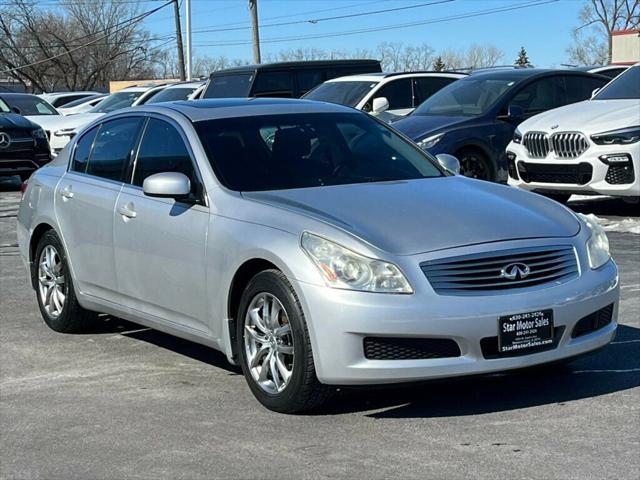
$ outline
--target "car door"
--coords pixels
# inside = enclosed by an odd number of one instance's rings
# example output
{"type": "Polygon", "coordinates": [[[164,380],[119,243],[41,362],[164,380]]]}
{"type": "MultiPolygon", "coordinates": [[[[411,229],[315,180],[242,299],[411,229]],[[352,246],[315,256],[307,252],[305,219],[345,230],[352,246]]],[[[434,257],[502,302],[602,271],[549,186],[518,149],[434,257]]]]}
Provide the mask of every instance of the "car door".
{"type": "Polygon", "coordinates": [[[89,130],[79,138],[74,148],[69,168],[56,187],[54,206],[60,229],[71,263],[77,287],[84,293],[112,301],[117,301],[113,248],[113,213],[116,201],[123,184],[123,178],[143,120],[138,117],[126,117],[107,121],[89,130]]]}
{"type": "Polygon", "coordinates": [[[204,200],[202,184],[185,136],[173,122],[155,117],[148,117],[131,172],[131,182],[125,184],[118,198],[114,214],[114,250],[118,290],[126,306],[169,324],[177,324],[190,330],[200,332],[208,332],[207,297],[205,267],[205,246],[209,216],[209,211],[204,200]],[[163,172],[177,172],[185,174],[191,180],[192,198],[179,201],[169,198],[150,197],[145,195],[142,188],[144,179],[151,175],[163,172]]]}

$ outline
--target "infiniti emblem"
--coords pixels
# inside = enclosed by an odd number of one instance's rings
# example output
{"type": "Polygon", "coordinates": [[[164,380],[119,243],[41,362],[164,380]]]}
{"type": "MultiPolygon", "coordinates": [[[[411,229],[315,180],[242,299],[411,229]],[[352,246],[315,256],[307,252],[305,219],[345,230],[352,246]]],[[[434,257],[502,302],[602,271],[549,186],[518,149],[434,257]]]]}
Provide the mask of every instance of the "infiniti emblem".
{"type": "Polygon", "coordinates": [[[5,149],[9,147],[11,143],[11,138],[8,134],[4,132],[0,132],[0,147],[1,149],[5,149]]]}
{"type": "Polygon", "coordinates": [[[500,273],[500,277],[510,280],[518,280],[523,279],[529,276],[531,272],[529,266],[523,263],[511,263],[502,268],[500,273]]]}

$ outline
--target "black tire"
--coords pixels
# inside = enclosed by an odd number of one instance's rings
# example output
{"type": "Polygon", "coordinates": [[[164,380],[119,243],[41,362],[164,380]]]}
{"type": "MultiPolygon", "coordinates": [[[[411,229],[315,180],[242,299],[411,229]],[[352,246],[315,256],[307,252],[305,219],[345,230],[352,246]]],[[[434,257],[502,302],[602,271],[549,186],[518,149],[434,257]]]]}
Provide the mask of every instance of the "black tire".
{"type": "Polygon", "coordinates": [[[460,173],[465,176],[481,180],[490,181],[495,181],[496,176],[494,166],[491,160],[482,152],[475,148],[464,148],[456,152],[455,156],[459,159],[460,165],[460,173]]]}
{"type": "Polygon", "coordinates": [[[298,413],[311,411],[320,408],[330,396],[332,389],[328,386],[320,383],[316,375],[308,329],[301,305],[294,289],[284,274],[277,270],[267,270],[257,274],[249,283],[241,297],[236,324],[237,349],[244,376],[254,396],[268,409],[282,413],[298,413]],[[264,390],[253,377],[248,364],[245,346],[245,318],[252,300],[258,295],[264,293],[272,295],[278,299],[286,311],[291,329],[294,347],[293,366],[290,379],[282,391],[278,393],[270,393],[264,390]]]}
{"type": "Polygon", "coordinates": [[[97,318],[97,313],[86,310],[78,303],[69,269],[65,251],[61,242],[54,230],[48,230],[41,238],[36,249],[34,260],[34,284],[36,288],[36,295],[41,314],[45,323],[54,331],[62,333],[74,333],[88,331],[94,325],[97,318]],[[39,286],[39,266],[43,250],[48,246],[52,246],[58,254],[61,264],[60,272],[64,279],[63,291],[65,298],[60,314],[53,316],[46,310],[39,286]]]}
{"type": "Polygon", "coordinates": [[[546,193],[543,195],[561,204],[566,204],[571,196],[571,194],[551,193],[548,194],[546,193]]]}

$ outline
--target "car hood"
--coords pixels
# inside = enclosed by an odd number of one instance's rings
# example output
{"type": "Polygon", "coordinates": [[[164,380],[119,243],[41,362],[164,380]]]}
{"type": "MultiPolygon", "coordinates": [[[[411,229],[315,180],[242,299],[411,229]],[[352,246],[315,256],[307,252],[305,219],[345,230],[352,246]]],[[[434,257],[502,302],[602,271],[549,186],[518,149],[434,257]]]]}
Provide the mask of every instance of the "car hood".
{"type": "Polygon", "coordinates": [[[626,100],[587,100],[548,111],[535,116],[525,121],[518,127],[522,134],[533,130],[546,132],[579,131],[588,135],[631,126],[640,125],[640,103],[636,98],[626,100]]]}
{"type": "Polygon", "coordinates": [[[381,250],[398,255],[408,255],[475,244],[508,240],[550,237],[571,237],[579,232],[580,226],[577,218],[564,207],[541,196],[505,186],[456,176],[439,178],[336,186],[266,192],[242,193],[245,198],[302,214],[333,225],[350,233],[381,250]]]}
{"type": "Polygon", "coordinates": [[[419,141],[432,134],[438,133],[439,130],[449,129],[453,127],[459,126],[469,121],[470,117],[432,115],[420,115],[412,114],[392,123],[393,127],[406,135],[415,141],[419,141]]]}
{"type": "Polygon", "coordinates": [[[5,113],[0,115],[0,129],[9,129],[20,128],[32,130],[36,127],[30,120],[20,115],[13,113],[5,113]]]}
{"type": "Polygon", "coordinates": [[[59,115],[43,116],[31,116],[27,117],[36,124],[40,125],[43,129],[54,132],[62,129],[71,128],[79,128],[86,125],[95,119],[105,115],[101,113],[87,113],[70,116],[59,115]]]}

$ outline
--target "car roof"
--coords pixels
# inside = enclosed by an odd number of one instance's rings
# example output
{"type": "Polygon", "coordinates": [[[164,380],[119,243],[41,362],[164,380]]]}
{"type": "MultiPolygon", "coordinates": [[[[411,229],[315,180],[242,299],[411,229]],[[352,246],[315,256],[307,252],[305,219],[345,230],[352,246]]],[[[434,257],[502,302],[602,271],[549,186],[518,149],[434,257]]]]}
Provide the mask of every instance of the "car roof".
{"type": "Polygon", "coordinates": [[[13,92],[9,93],[1,92],[0,95],[1,96],[5,98],[29,97],[35,97],[39,99],[39,100],[43,100],[41,98],[34,94],[24,93],[19,93],[13,92]]]}
{"type": "Polygon", "coordinates": [[[168,89],[177,88],[197,88],[200,86],[204,85],[205,81],[190,81],[192,82],[186,81],[188,82],[180,82],[168,85],[166,88],[168,89]]]}
{"type": "Polygon", "coordinates": [[[323,102],[297,99],[271,98],[215,98],[213,99],[189,100],[138,106],[129,111],[156,111],[169,110],[181,113],[193,122],[215,119],[278,114],[313,113],[358,113],[354,109],[340,105],[323,102]]]}
{"type": "Polygon", "coordinates": [[[101,92],[91,91],[69,91],[67,92],[52,92],[48,93],[44,92],[39,96],[48,97],[60,97],[72,95],[86,95],[86,96],[98,94],[101,92]]]}
{"type": "Polygon", "coordinates": [[[348,65],[367,66],[367,65],[379,68],[380,62],[374,59],[340,59],[336,60],[323,60],[301,61],[277,62],[262,64],[252,64],[220,70],[211,73],[211,77],[219,75],[223,75],[233,73],[250,73],[258,71],[288,69],[297,69],[319,67],[342,66],[348,65]]]}
{"type": "Polygon", "coordinates": [[[468,73],[453,71],[411,71],[407,72],[385,72],[361,74],[357,74],[339,77],[327,80],[326,83],[333,82],[360,81],[379,81],[383,79],[398,77],[414,77],[418,76],[435,77],[454,77],[461,78],[468,75],[468,73]]]}
{"type": "Polygon", "coordinates": [[[530,78],[551,75],[565,75],[588,76],[595,78],[606,78],[601,75],[593,74],[586,72],[578,71],[574,69],[549,69],[527,68],[523,68],[507,69],[501,68],[499,69],[486,69],[474,71],[467,78],[461,79],[463,80],[480,77],[485,78],[512,80],[519,81],[530,78]]]}

